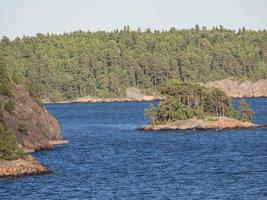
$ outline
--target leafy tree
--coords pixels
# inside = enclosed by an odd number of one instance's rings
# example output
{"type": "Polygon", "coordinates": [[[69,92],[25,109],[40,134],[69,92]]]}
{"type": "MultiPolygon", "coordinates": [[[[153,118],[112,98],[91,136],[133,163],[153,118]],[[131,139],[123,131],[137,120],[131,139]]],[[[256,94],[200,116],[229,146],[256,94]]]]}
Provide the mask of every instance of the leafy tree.
{"type": "Polygon", "coordinates": [[[146,108],[144,112],[145,117],[149,118],[151,120],[152,124],[155,124],[156,123],[157,115],[157,110],[154,104],[152,103],[151,103],[149,108],[146,108]]]}
{"type": "Polygon", "coordinates": [[[0,63],[0,94],[7,95],[9,94],[9,80],[7,70],[5,63],[1,62],[0,63]]]}
{"type": "Polygon", "coordinates": [[[252,113],[247,104],[243,102],[241,104],[241,114],[234,110],[231,104],[231,99],[222,90],[216,89],[210,89],[202,85],[195,83],[178,82],[177,80],[170,80],[165,82],[160,86],[161,94],[165,96],[164,100],[160,101],[160,102],[156,108],[152,104],[149,108],[145,110],[145,115],[151,119],[152,123],[169,123],[178,120],[184,120],[189,119],[195,117],[199,119],[223,117],[230,117],[237,118],[241,115],[243,120],[247,121],[251,120],[252,113]]]}
{"type": "Polygon", "coordinates": [[[254,113],[250,108],[245,99],[241,99],[240,102],[241,118],[244,121],[251,121],[252,119],[252,117],[254,113]]]}

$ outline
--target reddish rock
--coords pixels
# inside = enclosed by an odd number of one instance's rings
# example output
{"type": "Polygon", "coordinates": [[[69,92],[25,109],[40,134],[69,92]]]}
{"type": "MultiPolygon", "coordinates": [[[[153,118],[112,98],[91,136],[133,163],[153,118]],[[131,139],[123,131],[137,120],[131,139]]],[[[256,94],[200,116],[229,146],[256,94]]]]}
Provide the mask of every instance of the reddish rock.
{"type": "Polygon", "coordinates": [[[160,130],[183,130],[202,129],[206,130],[211,129],[219,129],[217,130],[224,129],[247,128],[255,128],[259,126],[251,122],[245,122],[235,119],[224,117],[219,117],[215,120],[211,121],[199,120],[195,118],[190,119],[186,120],[178,120],[174,122],[168,124],[158,125],[148,125],[143,128],[143,130],[151,130],[155,131],[160,130]]]}
{"type": "MultiPolygon", "coordinates": [[[[10,132],[15,134],[16,138],[18,144],[25,149],[30,150],[35,150],[52,149],[53,145],[49,141],[61,141],[62,139],[59,125],[55,118],[44,108],[41,108],[32,98],[29,93],[24,87],[12,85],[11,90],[12,95],[11,100],[15,102],[15,106],[14,111],[10,112],[3,110],[3,121],[6,127],[10,132]]],[[[7,96],[0,95],[0,102],[5,102],[9,100],[7,96]]]]}
{"type": "Polygon", "coordinates": [[[228,79],[223,79],[223,80],[211,82],[206,83],[205,85],[211,88],[217,88],[221,89],[226,92],[229,96],[234,97],[266,97],[267,95],[267,80],[259,80],[255,82],[247,81],[241,83],[237,81],[228,79]]]}
{"type": "Polygon", "coordinates": [[[19,159],[10,161],[4,160],[0,160],[0,178],[12,176],[12,177],[21,176],[34,175],[39,174],[43,174],[50,173],[50,170],[42,165],[36,160],[31,156],[26,156],[26,158],[24,159],[19,159]]]}

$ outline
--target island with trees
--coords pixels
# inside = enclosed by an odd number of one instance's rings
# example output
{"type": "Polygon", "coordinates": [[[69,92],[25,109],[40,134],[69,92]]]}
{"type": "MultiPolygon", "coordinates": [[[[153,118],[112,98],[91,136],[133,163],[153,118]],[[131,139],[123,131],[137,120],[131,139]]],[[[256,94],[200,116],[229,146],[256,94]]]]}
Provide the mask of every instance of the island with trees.
{"type": "Polygon", "coordinates": [[[145,109],[144,115],[149,118],[151,122],[151,124],[144,127],[144,130],[155,130],[178,129],[182,130],[191,129],[215,129],[238,128],[250,128],[257,127],[257,125],[251,122],[253,112],[244,99],[240,99],[240,105],[239,109],[234,109],[231,103],[231,98],[226,93],[219,89],[215,88],[208,88],[200,84],[191,82],[192,83],[179,82],[176,80],[170,80],[163,83],[160,88],[161,93],[165,98],[159,102],[156,107],[152,102],[149,108],[145,109]]]}

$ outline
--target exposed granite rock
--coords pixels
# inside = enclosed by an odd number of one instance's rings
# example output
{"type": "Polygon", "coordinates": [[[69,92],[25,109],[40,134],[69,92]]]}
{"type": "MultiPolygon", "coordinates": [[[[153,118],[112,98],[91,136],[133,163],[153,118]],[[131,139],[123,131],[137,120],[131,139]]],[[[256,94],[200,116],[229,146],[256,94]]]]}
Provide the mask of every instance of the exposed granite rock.
{"type": "Polygon", "coordinates": [[[30,175],[43,174],[50,173],[50,170],[45,167],[42,165],[31,156],[28,155],[25,159],[21,159],[9,161],[5,160],[0,160],[0,178],[7,177],[25,176],[30,175]]]}
{"type": "Polygon", "coordinates": [[[10,90],[12,94],[11,97],[0,95],[0,102],[4,102],[9,100],[10,97],[12,101],[15,102],[15,106],[14,111],[10,112],[3,110],[3,121],[6,127],[10,132],[15,134],[17,142],[22,148],[29,150],[29,149],[36,150],[50,149],[54,147],[49,141],[62,141],[62,137],[60,131],[60,127],[56,120],[50,113],[45,110],[45,108],[41,108],[32,98],[27,90],[22,86],[12,85],[10,90]]]}
{"type": "Polygon", "coordinates": [[[224,79],[222,80],[213,82],[209,82],[205,84],[207,86],[211,88],[217,88],[221,89],[226,92],[229,96],[234,97],[267,97],[267,80],[259,80],[255,82],[247,81],[240,83],[237,81],[232,80],[228,79],[224,79]]]}
{"type": "Polygon", "coordinates": [[[74,100],[69,100],[57,102],[45,102],[48,103],[58,103],[62,104],[67,103],[102,103],[119,102],[134,102],[151,101],[163,99],[161,97],[153,96],[144,96],[136,98],[104,98],[92,97],[88,96],[86,97],[80,97],[74,100]]]}
{"type": "Polygon", "coordinates": [[[168,124],[158,125],[148,125],[143,128],[143,130],[151,130],[155,131],[160,130],[183,130],[202,129],[206,130],[211,129],[219,129],[217,130],[224,129],[247,128],[255,128],[259,126],[251,122],[243,122],[239,120],[225,117],[218,117],[217,119],[213,121],[209,121],[201,120],[194,118],[186,120],[179,120],[168,124]]]}
{"type": "Polygon", "coordinates": [[[119,102],[135,102],[150,101],[159,100],[163,98],[159,95],[155,93],[152,93],[152,95],[146,95],[142,94],[140,89],[136,87],[131,87],[126,89],[126,97],[112,98],[102,98],[89,96],[79,97],[76,99],[63,101],[57,102],[51,102],[48,100],[43,101],[46,103],[100,103],[119,102]]]}

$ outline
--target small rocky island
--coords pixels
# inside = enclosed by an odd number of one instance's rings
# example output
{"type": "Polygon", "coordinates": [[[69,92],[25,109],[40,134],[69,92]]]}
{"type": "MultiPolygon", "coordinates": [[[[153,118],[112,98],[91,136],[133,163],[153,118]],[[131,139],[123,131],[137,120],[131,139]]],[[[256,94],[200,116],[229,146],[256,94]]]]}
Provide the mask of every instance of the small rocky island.
{"type": "Polygon", "coordinates": [[[35,92],[33,84],[27,84],[23,83],[19,84],[15,77],[12,78],[8,73],[4,63],[0,63],[0,177],[15,176],[20,176],[38,174],[48,173],[49,169],[41,164],[31,156],[26,153],[38,150],[52,149],[54,144],[66,143],[62,138],[59,125],[54,117],[47,112],[38,99],[35,92]]]}
{"type": "Polygon", "coordinates": [[[240,99],[240,105],[238,110],[234,109],[231,103],[231,98],[223,91],[217,88],[211,88],[195,83],[191,83],[179,82],[175,80],[169,80],[161,85],[160,89],[161,93],[164,97],[164,99],[160,101],[158,105],[151,104],[149,108],[145,109],[145,116],[149,118],[151,122],[151,124],[144,127],[143,130],[178,130],[201,129],[208,130],[206,129],[251,128],[259,127],[259,126],[251,122],[253,112],[244,99],[240,99]]]}

